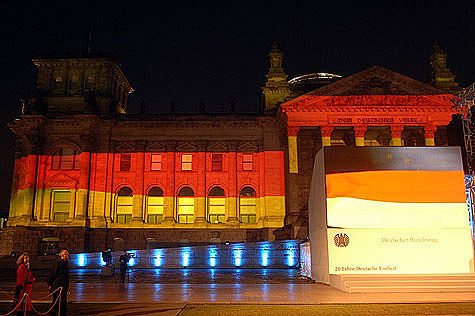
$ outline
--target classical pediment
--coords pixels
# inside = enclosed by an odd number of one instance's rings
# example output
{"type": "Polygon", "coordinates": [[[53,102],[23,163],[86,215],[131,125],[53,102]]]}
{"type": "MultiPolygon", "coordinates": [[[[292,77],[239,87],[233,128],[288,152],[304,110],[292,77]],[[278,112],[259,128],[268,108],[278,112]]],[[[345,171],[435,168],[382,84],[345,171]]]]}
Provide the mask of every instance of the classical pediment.
{"type": "Polygon", "coordinates": [[[329,96],[364,95],[432,95],[447,94],[447,92],[438,89],[426,83],[421,82],[393,71],[379,66],[374,66],[367,69],[341,79],[335,82],[307,93],[306,95],[329,96]]]}
{"type": "Polygon", "coordinates": [[[239,152],[257,152],[259,148],[258,145],[252,142],[243,142],[239,144],[238,149],[239,152]]]}
{"type": "Polygon", "coordinates": [[[225,152],[227,151],[227,147],[224,143],[218,142],[213,142],[208,145],[207,150],[209,152],[225,152]]]}
{"type": "Polygon", "coordinates": [[[59,173],[52,176],[45,180],[45,184],[49,187],[76,187],[79,181],[63,173],[59,173]]]}
{"type": "Polygon", "coordinates": [[[126,153],[129,152],[134,152],[136,149],[136,147],[129,143],[121,143],[117,145],[116,146],[115,148],[116,152],[126,153]]]}
{"type": "Polygon", "coordinates": [[[182,152],[194,152],[198,150],[198,147],[190,143],[186,142],[184,143],[180,143],[176,148],[177,151],[182,152]]]}
{"type": "Polygon", "coordinates": [[[164,152],[166,151],[166,147],[163,144],[159,143],[151,143],[146,147],[146,151],[149,152],[164,152]]]}

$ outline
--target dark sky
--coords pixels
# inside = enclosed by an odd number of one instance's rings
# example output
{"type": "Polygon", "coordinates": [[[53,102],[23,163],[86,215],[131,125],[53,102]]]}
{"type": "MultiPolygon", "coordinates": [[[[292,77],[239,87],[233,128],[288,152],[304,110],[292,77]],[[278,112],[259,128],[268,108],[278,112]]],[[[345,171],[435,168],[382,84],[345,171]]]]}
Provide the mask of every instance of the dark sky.
{"type": "Polygon", "coordinates": [[[2,83],[0,87],[3,99],[0,115],[0,133],[3,149],[0,153],[0,214],[7,212],[13,160],[13,138],[4,125],[17,114],[20,98],[31,96],[36,73],[30,59],[54,54],[61,56],[80,56],[86,49],[85,36],[91,20],[94,25],[93,50],[114,58],[123,68],[135,91],[130,99],[130,111],[136,111],[140,102],[144,99],[148,111],[162,112],[169,108],[170,101],[175,100],[178,111],[197,111],[202,100],[210,108],[218,110],[227,108],[231,101],[236,102],[239,111],[252,111],[257,109],[260,88],[263,84],[268,69],[267,54],[273,41],[277,41],[285,54],[284,67],[289,77],[314,72],[329,72],[344,75],[349,75],[374,65],[380,65],[422,81],[428,81],[430,70],[428,60],[434,41],[438,41],[448,54],[448,63],[460,85],[465,86],[475,81],[475,1],[307,1],[256,1],[150,1],[146,3],[139,1],[119,2],[91,1],[57,2],[37,1],[33,4],[19,1],[2,7],[0,23],[2,47],[2,83]]]}

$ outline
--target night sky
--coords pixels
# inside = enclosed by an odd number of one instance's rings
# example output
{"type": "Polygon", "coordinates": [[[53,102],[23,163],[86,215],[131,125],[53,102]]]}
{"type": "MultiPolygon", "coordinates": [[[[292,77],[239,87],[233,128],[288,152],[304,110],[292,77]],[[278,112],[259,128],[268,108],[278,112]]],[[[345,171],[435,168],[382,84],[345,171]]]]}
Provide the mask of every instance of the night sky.
{"type": "Polygon", "coordinates": [[[150,1],[150,5],[139,1],[122,2],[76,1],[72,3],[39,1],[32,4],[11,1],[2,7],[0,25],[2,48],[2,83],[0,87],[3,99],[0,115],[0,137],[3,149],[0,153],[0,215],[7,215],[11,181],[14,139],[5,125],[18,114],[19,99],[32,96],[36,73],[30,59],[47,56],[82,57],[87,47],[86,37],[89,25],[93,24],[93,52],[114,58],[120,64],[135,90],[129,100],[129,112],[137,112],[141,101],[145,101],[147,112],[166,112],[171,101],[175,101],[178,112],[198,111],[201,101],[213,111],[225,111],[232,100],[236,103],[238,111],[257,111],[260,92],[268,69],[267,54],[273,42],[277,40],[284,54],[284,69],[290,78],[311,72],[326,72],[349,75],[375,65],[383,66],[418,80],[428,82],[430,73],[429,58],[435,40],[448,54],[448,65],[457,76],[456,80],[464,87],[475,81],[475,1],[356,1],[349,5],[344,1],[248,1],[150,1]]]}

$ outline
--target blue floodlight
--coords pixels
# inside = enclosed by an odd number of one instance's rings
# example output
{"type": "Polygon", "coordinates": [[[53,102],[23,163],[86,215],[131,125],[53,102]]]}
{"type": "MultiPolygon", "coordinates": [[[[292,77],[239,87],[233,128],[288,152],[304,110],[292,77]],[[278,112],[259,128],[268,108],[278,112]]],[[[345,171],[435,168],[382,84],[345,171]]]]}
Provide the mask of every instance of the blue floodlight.
{"type": "Polygon", "coordinates": [[[86,258],[85,254],[79,254],[78,257],[78,262],[77,260],[78,266],[83,267],[85,266],[87,261],[86,262],[86,258]]]}
{"type": "Polygon", "coordinates": [[[234,265],[238,267],[241,266],[242,262],[242,249],[235,249],[233,252],[234,265]]]}
{"type": "Polygon", "coordinates": [[[190,252],[188,251],[184,251],[182,254],[182,265],[185,267],[189,266],[190,262],[190,252]]]}
{"type": "Polygon", "coordinates": [[[132,254],[132,257],[131,255],[128,261],[128,265],[131,266],[135,266],[136,262],[136,257],[135,259],[136,252],[134,251],[130,251],[130,254],[132,254]]]}
{"type": "Polygon", "coordinates": [[[295,255],[293,250],[288,250],[287,253],[288,254],[287,259],[287,264],[290,268],[291,267],[295,265],[295,255]]]}
{"type": "Polygon", "coordinates": [[[260,265],[264,266],[268,266],[269,264],[269,251],[267,250],[263,250],[262,253],[262,264],[260,265]]]}
{"type": "Polygon", "coordinates": [[[216,248],[210,248],[209,251],[209,264],[211,267],[215,267],[217,263],[217,259],[216,258],[218,257],[217,250],[216,248]]]}
{"type": "Polygon", "coordinates": [[[162,254],[161,250],[155,250],[154,252],[155,256],[153,260],[153,264],[157,267],[160,267],[162,264],[162,254]]]}

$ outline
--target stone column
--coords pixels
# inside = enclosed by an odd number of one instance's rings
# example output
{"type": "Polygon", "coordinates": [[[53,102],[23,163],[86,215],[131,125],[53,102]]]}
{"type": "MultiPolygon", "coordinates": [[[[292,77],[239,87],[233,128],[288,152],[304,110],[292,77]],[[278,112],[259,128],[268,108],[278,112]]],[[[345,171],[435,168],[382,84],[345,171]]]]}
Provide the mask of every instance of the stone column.
{"type": "Polygon", "coordinates": [[[193,160],[193,165],[196,164],[198,176],[197,192],[195,192],[195,219],[194,223],[197,224],[206,223],[205,213],[206,209],[206,144],[198,144],[198,152],[193,155],[197,161],[193,160]]]}
{"type": "Polygon", "coordinates": [[[80,155],[80,169],[79,186],[77,195],[76,214],[75,219],[79,220],[83,220],[86,218],[88,203],[89,184],[90,162],[91,153],[88,151],[83,151],[80,155]]]}
{"type": "Polygon", "coordinates": [[[404,130],[404,126],[396,125],[394,126],[390,126],[391,132],[391,146],[402,146],[402,142],[401,137],[402,131],[404,130]]]}
{"type": "Polygon", "coordinates": [[[237,187],[237,142],[233,142],[228,144],[228,151],[227,155],[228,159],[228,185],[229,191],[227,194],[227,224],[235,226],[239,224],[238,215],[238,205],[237,207],[239,193],[237,187]]]}
{"type": "Polygon", "coordinates": [[[145,152],[144,154],[145,149],[145,145],[140,143],[141,144],[137,144],[137,152],[135,153],[136,161],[135,186],[135,190],[133,200],[133,205],[132,222],[139,223],[143,223],[144,191],[144,174],[145,152]]]}
{"type": "Polygon", "coordinates": [[[358,146],[365,146],[365,134],[367,130],[367,126],[354,126],[355,145],[358,146]]]}
{"type": "Polygon", "coordinates": [[[35,188],[34,206],[33,204],[34,210],[34,214],[37,214],[39,220],[46,220],[46,221],[50,219],[50,208],[45,207],[45,199],[48,199],[48,204],[51,195],[46,192],[47,191],[44,187],[45,178],[46,170],[48,163],[48,158],[44,154],[39,156],[38,161],[37,172],[37,176],[35,184],[36,190],[35,188]]]}
{"type": "Polygon", "coordinates": [[[45,159],[44,155],[40,156],[33,154],[28,154],[26,161],[26,172],[24,181],[25,189],[23,193],[23,204],[20,210],[21,211],[16,214],[22,217],[24,221],[29,222],[30,219],[34,217],[40,217],[40,208],[35,209],[34,200],[36,191],[40,186],[35,182],[39,166],[38,165],[40,158],[45,159]]]}
{"type": "Polygon", "coordinates": [[[298,155],[297,136],[300,129],[300,127],[296,126],[287,126],[288,143],[289,157],[289,173],[298,173],[298,155]]]}
{"type": "MultiPolygon", "coordinates": [[[[169,225],[173,226],[175,224],[175,220],[174,215],[176,202],[175,199],[176,192],[175,191],[175,176],[176,154],[175,152],[176,148],[176,144],[172,142],[167,144],[167,153],[165,154],[166,160],[167,183],[166,183],[164,203],[164,211],[162,225],[169,225]]],[[[163,160],[162,163],[163,166],[163,160]]]]}
{"type": "Polygon", "coordinates": [[[320,127],[322,142],[322,147],[331,146],[331,134],[334,128],[333,126],[325,125],[327,126],[322,126],[320,127]]]}
{"type": "Polygon", "coordinates": [[[437,129],[437,126],[430,124],[426,125],[424,125],[425,146],[435,146],[435,133],[437,129]]]}

